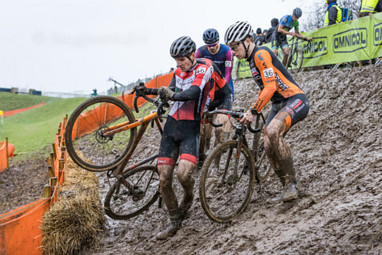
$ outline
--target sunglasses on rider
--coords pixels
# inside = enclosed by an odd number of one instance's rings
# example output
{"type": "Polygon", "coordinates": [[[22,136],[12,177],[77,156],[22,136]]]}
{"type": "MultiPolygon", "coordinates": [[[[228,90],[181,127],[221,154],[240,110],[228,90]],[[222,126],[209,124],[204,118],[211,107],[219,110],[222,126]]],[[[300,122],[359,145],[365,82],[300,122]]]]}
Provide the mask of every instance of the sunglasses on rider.
{"type": "Polygon", "coordinates": [[[209,48],[215,47],[218,43],[213,43],[215,44],[210,44],[206,46],[209,48]]]}

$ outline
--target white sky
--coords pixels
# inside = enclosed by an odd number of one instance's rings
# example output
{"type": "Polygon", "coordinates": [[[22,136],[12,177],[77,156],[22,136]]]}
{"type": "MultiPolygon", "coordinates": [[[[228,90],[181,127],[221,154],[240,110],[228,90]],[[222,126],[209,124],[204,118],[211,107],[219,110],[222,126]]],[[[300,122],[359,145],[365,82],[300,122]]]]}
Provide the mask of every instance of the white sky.
{"type": "Polygon", "coordinates": [[[2,1],[0,12],[0,87],[32,88],[46,92],[78,92],[91,93],[95,87],[102,93],[114,85],[106,80],[111,77],[125,84],[166,71],[175,66],[175,61],[169,56],[169,47],[176,38],[185,35],[191,36],[198,47],[203,45],[202,34],[208,27],[218,29],[220,36],[220,42],[224,43],[224,32],[230,25],[239,20],[246,20],[255,28],[269,29],[270,20],[275,17],[280,19],[283,15],[292,13],[293,9],[299,5],[300,0],[274,0],[200,1],[150,0],[146,1],[114,0],[14,0],[12,1],[2,1]]]}

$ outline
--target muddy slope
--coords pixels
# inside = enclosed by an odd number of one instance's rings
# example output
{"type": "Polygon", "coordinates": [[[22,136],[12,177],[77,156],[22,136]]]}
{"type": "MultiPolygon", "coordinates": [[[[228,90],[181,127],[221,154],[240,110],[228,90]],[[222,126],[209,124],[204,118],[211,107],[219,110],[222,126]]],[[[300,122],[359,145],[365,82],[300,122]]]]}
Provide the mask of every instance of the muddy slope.
{"type": "MultiPolygon", "coordinates": [[[[189,217],[184,222],[183,227],[176,236],[166,241],[157,241],[154,236],[167,222],[167,213],[155,203],[148,211],[133,219],[126,221],[114,221],[108,217],[106,230],[102,235],[103,240],[98,246],[84,252],[87,254],[261,254],[382,254],[382,105],[382,67],[368,67],[354,69],[347,69],[332,71],[314,71],[293,75],[306,93],[310,101],[311,109],[307,118],[292,129],[287,137],[293,152],[299,183],[300,197],[297,201],[286,204],[271,204],[268,199],[277,195],[281,187],[274,173],[262,187],[257,186],[249,206],[244,214],[237,220],[228,225],[217,224],[209,220],[202,210],[197,195],[189,217]]],[[[248,105],[254,101],[255,96],[254,82],[250,79],[236,82],[236,105],[248,105]]],[[[159,136],[156,132],[150,132],[138,149],[136,160],[157,152],[159,136]]],[[[103,198],[108,188],[108,184],[103,174],[100,191],[103,198]]],[[[195,172],[195,177],[198,183],[199,173],[195,172]]],[[[198,190],[196,185],[195,189],[196,195],[198,190]]]]}

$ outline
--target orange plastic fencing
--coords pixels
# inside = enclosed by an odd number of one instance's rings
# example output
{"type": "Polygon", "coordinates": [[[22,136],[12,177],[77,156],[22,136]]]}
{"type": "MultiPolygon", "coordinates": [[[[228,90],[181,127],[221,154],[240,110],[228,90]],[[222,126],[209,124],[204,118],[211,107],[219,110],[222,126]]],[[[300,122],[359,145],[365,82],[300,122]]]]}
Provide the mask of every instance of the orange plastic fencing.
{"type": "MultiPolygon", "coordinates": [[[[108,123],[122,116],[123,112],[113,105],[108,104],[108,108],[106,108],[106,105],[102,105],[94,109],[79,117],[77,121],[73,126],[72,136],[73,138],[80,137],[88,133],[90,133],[99,128],[99,124],[93,116],[105,116],[103,123],[108,123]],[[80,125],[77,124],[80,123],[80,125]]],[[[151,88],[158,88],[162,86],[168,86],[173,76],[173,73],[170,73],[157,77],[156,77],[145,84],[146,87],[151,88]]],[[[131,94],[117,97],[121,100],[125,102],[130,109],[134,109],[133,103],[135,95],[131,94]]],[[[144,98],[139,98],[137,102],[137,106],[140,107],[147,102],[144,98]]],[[[154,97],[153,95],[149,97],[154,97]]]]}
{"type": "Polygon", "coordinates": [[[44,214],[49,208],[49,199],[42,199],[16,209],[0,216],[0,255],[23,255],[28,254],[32,255],[42,254],[42,249],[41,245],[42,235],[40,227],[42,218],[44,214]]]}
{"type": "Polygon", "coordinates": [[[6,137],[6,140],[1,142],[0,143],[0,172],[8,168],[9,168],[9,162],[8,160],[9,158],[14,156],[14,152],[15,148],[13,144],[8,143],[8,139],[6,137]]]}
{"type": "Polygon", "coordinates": [[[40,104],[25,108],[21,109],[19,109],[8,111],[4,111],[3,114],[4,117],[8,117],[16,114],[22,112],[41,106],[45,104],[45,102],[41,103],[40,104]]]}
{"type": "Polygon", "coordinates": [[[55,141],[53,145],[53,152],[48,160],[49,177],[49,186],[47,183],[44,193],[47,191],[47,197],[26,205],[4,214],[0,215],[0,255],[8,255],[18,254],[22,255],[27,254],[42,254],[42,233],[40,228],[43,215],[53,203],[57,201],[58,195],[58,186],[64,182],[64,165],[66,158],[66,150],[64,144],[64,134],[67,117],[67,115],[59,126],[58,131],[55,136],[55,141]]]}

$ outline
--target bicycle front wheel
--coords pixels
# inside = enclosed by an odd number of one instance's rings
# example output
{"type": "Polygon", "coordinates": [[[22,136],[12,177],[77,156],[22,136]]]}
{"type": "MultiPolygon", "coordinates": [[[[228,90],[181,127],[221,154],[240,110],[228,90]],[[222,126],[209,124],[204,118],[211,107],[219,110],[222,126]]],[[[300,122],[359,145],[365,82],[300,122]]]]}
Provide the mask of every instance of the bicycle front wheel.
{"type": "Polygon", "coordinates": [[[263,119],[261,115],[257,115],[255,122],[255,128],[258,129],[262,130],[262,131],[254,134],[253,140],[252,151],[255,161],[255,166],[256,176],[258,180],[258,181],[262,182],[266,181],[271,171],[271,166],[266,155],[264,144],[264,134],[263,129],[265,122],[264,124],[264,120],[265,118],[265,121],[269,114],[269,112],[268,112],[263,119]]]}
{"type": "Polygon", "coordinates": [[[99,96],[87,100],[77,107],[71,115],[67,123],[65,133],[65,139],[67,150],[73,161],[81,167],[87,170],[96,172],[105,171],[113,168],[120,164],[127,157],[136,136],[137,132],[136,128],[124,130],[120,129],[112,134],[106,132],[112,128],[122,124],[133,123],[135,119],[131,111],[125,103],[117,98],[106,96],[99,96]]]}
{"type": "Polygon", "coordinates": [[[300,72],[302,70],[303,58],[303,50],[299,48],[297,48],[294,52],[292,56],[292,63],[293,69],[294,69],[298,72],[300,72]]]}
{"type": "Polygon", "coordinates": [[[254,180],[255,175],[254,166],[254,162],[250,150],[244,144],[238,152],[238,141],[228,141],[215,148],[202,167],[202,172],[200,180],[199,193],[202,206],[208,217],[217,222],[228,222],[238,217],[245,210],[249,203],[254,189],[254,180]]]}
{"type": "Polygon", "coordinates": [[[117,220],[125,220],[138,215],[149,208],[157,199],[160,193],[159,188],[159,175],[156,167],[152,166],[141,166],[125,173],[122,178],[118,179],[116,183],[111,187],[106,196],[104,206],[105,213],[110,217],[117,220]]]}

